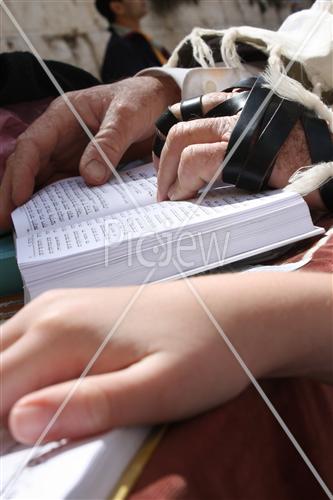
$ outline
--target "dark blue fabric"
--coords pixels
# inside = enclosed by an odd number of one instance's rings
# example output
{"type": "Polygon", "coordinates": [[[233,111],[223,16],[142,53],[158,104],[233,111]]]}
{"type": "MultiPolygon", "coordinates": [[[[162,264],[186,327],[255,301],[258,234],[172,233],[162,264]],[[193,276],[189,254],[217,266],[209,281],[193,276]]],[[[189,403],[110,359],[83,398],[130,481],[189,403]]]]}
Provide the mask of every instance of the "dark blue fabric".
{"type": "Polygon", "coordinates": [[[101,73],[102,81],[108,83],[132,76],[144,68],[155,66],[161,66],[161,64],[148,40],[144,36],[139,33],[133,32],[125,36],[120,36],[113,30],[107,46],[101,73]]]}
{"type": "MultiPolygon", "coordinates": [[[[57,97],[59,93],[38,61],[31,53],[26,52],[0,53],[0,105],[5,105],[28,101],[39,100],[49,97],[57,97]]],[[[65,92],[77,90],[86,88],[100,84],[96,78],[84,70],[62,62],[45,60],[45,63],[62,88],[65,92]]]]}

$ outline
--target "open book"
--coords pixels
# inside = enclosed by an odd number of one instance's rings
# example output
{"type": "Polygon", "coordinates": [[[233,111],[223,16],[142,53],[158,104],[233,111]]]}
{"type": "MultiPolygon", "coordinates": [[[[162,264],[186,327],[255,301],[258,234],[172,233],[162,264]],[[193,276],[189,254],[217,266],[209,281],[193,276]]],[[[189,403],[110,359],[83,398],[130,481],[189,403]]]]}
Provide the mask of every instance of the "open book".
{"type": "Polygon", "coordinates": [[[125,171],[121,175],[121,181],[114,179],[100,187],[88,187],[80,177],[59,181],[37,192],[29,202],[14,211],[12,216],[16,234],[17,261],[30,299],[51,288],[115,286],[157,281],[179,276],[188,275],[244,259],[324,232],[313,225],[307,205],[298,194],[279,191],[269,191],[258,194],[248,194],[235,188],[216,186],[201,200],[156,203],[156,176],[152,163],[125,171]]]}
{"type": "Polygon", "coordinates": [[[27,447],[14,442],[7,431],[0,427],[0,434],[1,446],[0,461],[1,467],[0,496],[2,500],[17,499],[49,500],[72,499],[105,499],[109,497],[130,462],[143,444],[150,431],[149,427],[120,428],[98,436],[77,442],[60,441],[41,445],[35,448],[27,447]]]}

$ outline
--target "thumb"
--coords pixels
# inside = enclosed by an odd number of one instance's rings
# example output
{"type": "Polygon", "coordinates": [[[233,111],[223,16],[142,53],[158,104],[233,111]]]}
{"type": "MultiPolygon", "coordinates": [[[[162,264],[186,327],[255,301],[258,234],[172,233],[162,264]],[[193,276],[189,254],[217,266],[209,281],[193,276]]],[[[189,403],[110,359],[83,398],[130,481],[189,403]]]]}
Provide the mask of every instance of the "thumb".
{"type": "Polygon", "coordinates": [[[10,430],[16,440],[26,444],[33,444],[45,433],[43,441],[52,441],[64,438],[77,439],[85,437],[110,430],[115,427],[151,422],[157,418],[155,404],[158,387],[154,381],[157,367],[156,359],[153,355],[141,362],[121,371],[107,374],[89,376],[81,380],[63,383],[40,390],[25,396],[14,405],[9,417],[10,430]],[[69,402],[55,420],[56,413],[67,397],[69,402]]]}
{"type": "Polygon", "coordinates": [[[111,110],[106,114],[98,132],[86,148],[82,156],[79,169],[80,173],[87,183],[95,185],[103,184],[114,174],[117,166],[122,157],[132,142],[129,136],[129,121],[125,120],[122,114],[121,108],[118,105],[116,110],[111,110]]]}

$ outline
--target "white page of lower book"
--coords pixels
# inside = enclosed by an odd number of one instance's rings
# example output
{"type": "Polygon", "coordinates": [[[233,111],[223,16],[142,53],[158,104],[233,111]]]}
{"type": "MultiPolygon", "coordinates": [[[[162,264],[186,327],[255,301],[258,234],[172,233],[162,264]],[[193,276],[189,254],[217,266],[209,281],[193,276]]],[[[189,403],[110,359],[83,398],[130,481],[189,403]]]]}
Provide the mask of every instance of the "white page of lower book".
{"type": "Polygon", "coordinates": [[[1,500],[13,499],[18,500],[24,499],[43,500],[78,499],[83,500],[99,499],[103,500],[108,498],[129,463],[138,451],[150,432],[150,427],[134,427],[123,429],[117,429],[105,434],[72,444],[51,443],[40,446],[32,453],[32,449],[14,443],[4,429],[0,429],[1,435],[1,500]]]}

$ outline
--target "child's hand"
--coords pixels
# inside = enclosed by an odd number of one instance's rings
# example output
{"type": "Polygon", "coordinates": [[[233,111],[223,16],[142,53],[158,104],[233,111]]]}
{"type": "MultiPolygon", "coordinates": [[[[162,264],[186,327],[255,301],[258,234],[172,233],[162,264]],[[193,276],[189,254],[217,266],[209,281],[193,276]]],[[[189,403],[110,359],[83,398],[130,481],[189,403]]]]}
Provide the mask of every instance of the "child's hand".
{"type": "Polygon", "coordinates": [[[44,439],[51,440],[65,437],[76,438],[94,434],[121,425],[158,422],[184,418],[210,408],[240,392],[248,383],[246,377],[203,310],[183,281],[166,285],[148,286],[141,292],[136,288],[71,290],[50,292],[36,299],[2,327],[2,415],[9,415],[10,428],[16,439],[25,443],[34,443],[46,427],[54,414],[74,386],[76,380],[88,365],[110,333],[110,338],[85,378],[81,380],[68,404],[44,439]]]}
{"type": "Polygon", "coordinates": [[[56,291],[45,294],[30,304],[1,328],[2,361],[1,366],[1,415],[9,418],[10,428],[16,439],[25,443],[34,443],[47,427],[54,414],[72,391],[68,404],[47,432],[45,440],[82,437],[108,430],[115,426],[168,421],[192,416],[218,405],[240,393],[250,382],[220,334],[222,329],[255,378],[274,376],[313,376],[332,381],[332,282],[330,274],[300,273],[237,273],[230,275],[217,275],[142,287],[56,291]],[[87,375],[76,383],[81,374],[87,375]]]}

